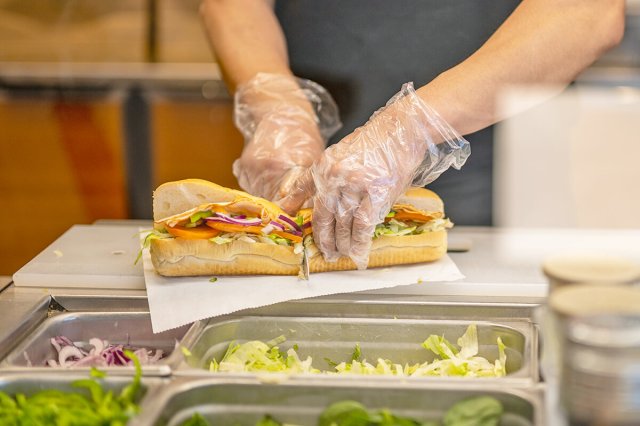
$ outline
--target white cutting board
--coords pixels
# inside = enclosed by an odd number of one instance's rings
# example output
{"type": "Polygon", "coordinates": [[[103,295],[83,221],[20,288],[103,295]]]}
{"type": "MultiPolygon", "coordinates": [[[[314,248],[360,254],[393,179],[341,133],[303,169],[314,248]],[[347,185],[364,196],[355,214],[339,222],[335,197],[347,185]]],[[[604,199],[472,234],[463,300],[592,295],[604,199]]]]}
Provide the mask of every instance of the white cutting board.
{"type": "Polygon", "coordinates": [[[134,265],[140,247],[139,226],[103,225],[74,225],[49,246],[12,276],[15,286],[82,288],[117,289],[144,289],[145,285],[142,265],[142,261],[134,265]]]}

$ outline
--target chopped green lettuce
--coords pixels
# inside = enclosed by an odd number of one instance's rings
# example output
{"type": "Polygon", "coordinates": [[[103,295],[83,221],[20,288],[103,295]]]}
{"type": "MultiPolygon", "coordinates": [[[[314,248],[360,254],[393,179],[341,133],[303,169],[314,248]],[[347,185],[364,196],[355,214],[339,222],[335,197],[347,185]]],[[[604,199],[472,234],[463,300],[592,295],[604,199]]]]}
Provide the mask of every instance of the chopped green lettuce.
{"type": "MultiPolygon", "coordinates": [[[[327,358],[324,359],[333,369],[324,373],[331,374],[382,375],[408,376],[417,377],[424,376],[501,377],[506,375],[506,357],[505,346],[500,338],[497,339],[499,358],[492,362],[478,355],[479,350],[477,328],[475,324],[471,324],[457,341],[457,347],[451,343],[443,336],[431,335],[422,343],[423,347],[437,355],[436,359],[420,363],[404,365],[380,358],[373,364],[363,358],[360,346],[356,344],[350,360],[337,363],[327,358]]],[[[252,341],[241,344],[231,342],[226,353],[219,362],[214,358],[210,364],[210,370],[218,372],[274,372],[297,373],[320,373],[321,371],[312,367],[312,358],[308,357],[303,361],[299,357],[295,346],[283,354],[277,346],[283,342],[284,336],[280,337],[269,342],[252,341]]]]}
{"type": "Polygon", "coordinates": [[[391,217],[391,220],[376,225],[374,232],[374,238],[385,236],[417,235],[426,232],[433,232],[438,231],[452,227],[452,223],[447,219],[433,219],[428,222],[421,224],[415,222],[407,223],[394,219],[395,213],[391,216],[387,215],[387,218],[391,217]]]}
{"type": "Polygon", "coordinates": [[[200,221],[205,218],[210,217],[212,216],[212,212],[210,210],[206,210],[204,211],[200,211],[191,215],[189,219],[191,224],[194,224],[200,221]]]}
{"type": "Polygon", "coordinates": [[[294,245],[291,241],[273,234],[266,235],[260,235],[240,232],[238,233],[225,233],[209,239],[212,242],[219,245],[230,243],[238,240],[256,244],[258,242],[267,244],[289,246],[294,245]]]}
{"type": "Polygon", "coordinates": [[[285,352],[280,351],[278,344],[283,343],[284,335],[266,343],[259,341],[251,341],[240,344],[233,341],[229,346],[225,354],[219,362],[214,358],[210,363],[210,371],[217,372],[232,372],[236,373],[247,372],[268,372],[293,373],[319,373],[320,371],[312,367],[312,361],[311,357],[307,357],[304,361],[300,359],[296,351],[292,348],[285,352]]]}
{"type": "Polygon", "coordinates": [[[143,241],[142,247],[138,252],[137,256],[134,262],[134,266],[139,262],[143,254],[143,250],[148,248],[150,246],[151,240],[155,239],[159,239],[174,238],[165,230],[160,230],[155,229],[148,231],[143,232],[148,232],[143,241]]]}

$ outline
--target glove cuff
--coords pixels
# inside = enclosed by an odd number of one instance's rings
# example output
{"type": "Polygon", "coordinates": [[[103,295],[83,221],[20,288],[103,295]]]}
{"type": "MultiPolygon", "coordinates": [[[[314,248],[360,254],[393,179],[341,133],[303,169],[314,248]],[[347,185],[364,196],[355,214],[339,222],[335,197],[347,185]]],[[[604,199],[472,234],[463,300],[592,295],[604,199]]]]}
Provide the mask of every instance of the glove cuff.
{"type": "Polygon", "coordinates": [[[402,86],[402,89],[386,105],[390,105],[403,99],[412,106],[413,114],[417,115],[426,129],[424,133],[424,142],[427,147],[423,160],[413,173],[412,186],[423,186],[435,180],[451,166],[459,170],[464,164],[471,153],[470,143],[454,129],[431,107],[418,96],[411,81],[402,86]]]}
{"type": "Polygon", "coordinates": [[[258,73],[250,80],[237,88],[234,98],[234,123],[244,136],[246,140],[250,140],[254,133],[260,120],[267,114],[278,110],[286,114],[308,114],[318,126],[322,136],[326,141],[342,126],[337,105],[329,93],[320,85],[310,80],[279,74],[258,73]]]}

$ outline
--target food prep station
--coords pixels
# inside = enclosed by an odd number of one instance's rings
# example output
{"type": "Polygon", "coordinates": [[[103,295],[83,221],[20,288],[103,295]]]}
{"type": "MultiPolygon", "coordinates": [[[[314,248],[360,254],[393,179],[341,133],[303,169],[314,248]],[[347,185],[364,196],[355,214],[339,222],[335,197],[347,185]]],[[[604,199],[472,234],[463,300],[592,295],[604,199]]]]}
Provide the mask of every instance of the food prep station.
{"type": "MultiPolygon", "coordinates": [[[[282,303],[198,321],[192,324],[154,335],[144,290],[23,287],[10,284],[0,294],[0,390],[28,394],[44,389],[68,389],[71,381],[88,376],[89,367],[58,369],[45,367],[45,360],[56,354],[48,340],[62,334],[73,340],[86,340],[96,336],[114,342],[163,349],[168,355],[157,365],[143,367],[141,412],[130,424],[151,425],[179,425],[197,411],[215,424],[253,424],[267,413],[286,423],[310,424],[329,403],[352,398],[371,408],[387,408],[396,413],[426,420],[438,418],[451,404],[473,395],[492,395],[504,405],[503,425],[542,425],[555,423],[547,400],[548,386],[541,373],[540,309],[547,287],[539,266],[543,252],[535,241],[558,238],[558,232],[510,231],[495,229],[458,227],[451,232],[451,258],[467,278],[448,286],[427,283],[369,292],[336,295],[282,303]],[[498,378],[470,378],[347,376],[308,374],[288,377],[208,372],[209,360],[220,356],[231,341],[268,340],[284,334],[283,350],[298,343],[302,357],[345,359],[358,343],[370,359],[388,358],[400,363],[416,361],[422,340],[431,334],[442,335],[451,340],[460,336],[469,324],[477,324],[480,355],[492,359],[496,358],[495,341],[499,336],[507,347],[507,376],[498,378]],[[508,249],[513,239],[520,241],[527,260],[508,249]]],[[[133,367],[108,367],[104,386],[118,390],[134,374],[133,367]]],[[[619,245],[639,237],[622,231],[605,234],[619,245]]],[[[576,234],[567,230],[564,240],[572,241],[576,234]]],[[[136,230],[140,224],[114,223],[136,230]]]]}

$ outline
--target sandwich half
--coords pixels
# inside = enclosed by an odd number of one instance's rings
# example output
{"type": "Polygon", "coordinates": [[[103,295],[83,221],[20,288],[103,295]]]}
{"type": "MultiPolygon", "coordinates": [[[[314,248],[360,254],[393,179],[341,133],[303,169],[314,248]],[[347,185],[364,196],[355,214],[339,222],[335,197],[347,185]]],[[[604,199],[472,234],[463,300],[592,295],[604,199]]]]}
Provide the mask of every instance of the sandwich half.
{"type": "Polygon", "coordinates": [[[302,262],[302,233],[298,224],[275,204],[261,198],[252,196],[244,192],[228,189],[204,180],[189,179],[181,181],[164,183],[154,191],[154,232],[147,237],[152,262],[158,274],[167,276],[230,275],[298,275],[302,262]]]}
{"type": "MultiPolygon", "coordinates": [[[[396,202],[381,224],[377,225],[374,232],[372,245],[369,257],[368,268],[433,261],[442,257],[447,252],[447,229],[452,227],[452,223],[444,216],[444,205],[439,196],[432,191],[422,188],[409,188],[396,202]]],[[[313,234],[305,236],[304,244],[309,255],[309,266],[310,272],[320,272],[357,269],[355,264],[349,257],[341,257],[335,262],[327,262],[313,241],[313,234]]],[[[305,225],[312,220],[312,209],[305,209],[300,212],[304,218],[304,230],[309,228],[305,225]]]]}

